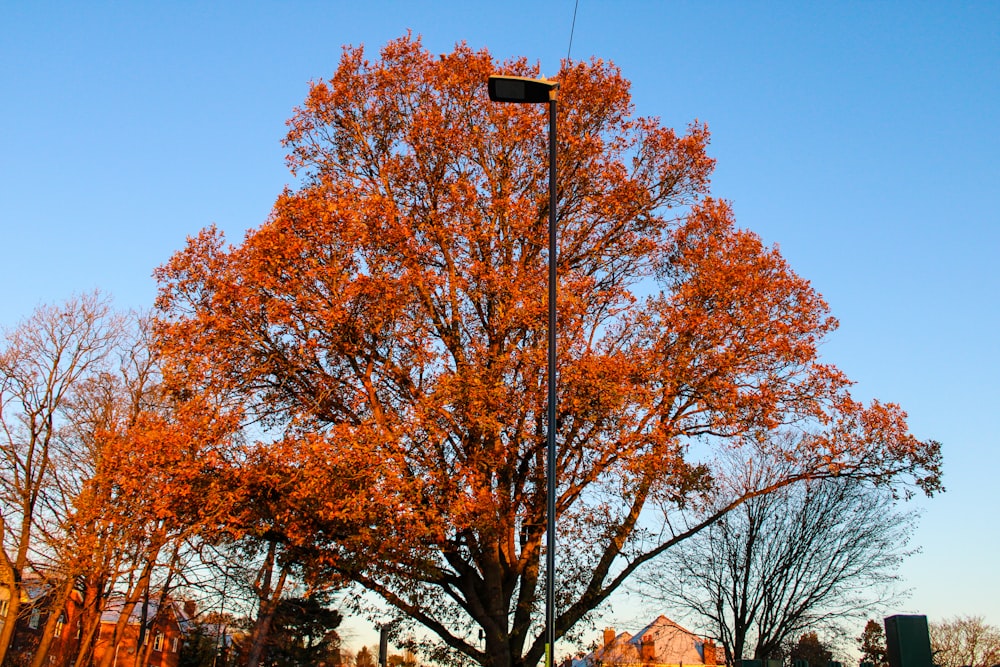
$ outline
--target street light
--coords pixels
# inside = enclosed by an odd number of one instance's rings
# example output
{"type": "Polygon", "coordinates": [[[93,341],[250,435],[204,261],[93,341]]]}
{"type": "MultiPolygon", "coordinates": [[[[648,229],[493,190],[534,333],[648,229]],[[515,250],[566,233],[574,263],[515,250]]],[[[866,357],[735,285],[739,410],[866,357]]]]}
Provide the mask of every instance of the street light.
{"type": "Polygon", "coordinates": [[[557,255],[556,212],[557,201],[556,178],[556,122],[558,82],[542,79],[533,79],[522,77],[491,75],[488,81],[489,99],[494,102],[535,104],[549,103],[549,186],[548,257],[548,352],[547,378],[548,382],[547,449],[546,586],[545,607],[546,667],[553,667],[555,635],[555,577],[556,449],[556,339],[557,255]]]}

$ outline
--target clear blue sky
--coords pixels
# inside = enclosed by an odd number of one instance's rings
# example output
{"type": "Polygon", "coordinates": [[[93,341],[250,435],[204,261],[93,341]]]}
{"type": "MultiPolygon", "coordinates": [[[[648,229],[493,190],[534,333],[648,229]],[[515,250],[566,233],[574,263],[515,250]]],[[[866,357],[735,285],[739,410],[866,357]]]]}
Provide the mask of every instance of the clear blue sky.
{"type": "MultiPolygon", "coordinates": [[[[571,56],[611,59],[631,78],[637,110],[679,127],[698,117],[713,130],[714,195],[732,200],[739,222],[779,246],[794,268],[824,294],[842,325],[823,352],[857,381],[856,395],[900,402],[908,411],[915,434],[944,442],[947,493],[928,503],[916,541],[923,551],[906,563],[903,574],[914,594],[902,610],[939,617],[979,613],[1000,626],[998,431],[993,419],[1000,403],[997,335],[1000,161],[1000,2],[601,2],[580,0],[571,56]]],[[[449,52],[458,40],[501,56],[524,55],[552,74],[568,48],[574,0],[519,2],[255,2],[63,3],[0,1],[0,325],[12,325],[36,306],[99,286],[124,307],[149,307],[155,292],[151,271],[202,227],[215,222],[234,240],[263,221],[281,187],[290,181],[279,142],[293,107],[303,100],[309,81],[333,73],[343,44],[364,44],[373,51],[411,28],[433,52],[449,52]]]]}

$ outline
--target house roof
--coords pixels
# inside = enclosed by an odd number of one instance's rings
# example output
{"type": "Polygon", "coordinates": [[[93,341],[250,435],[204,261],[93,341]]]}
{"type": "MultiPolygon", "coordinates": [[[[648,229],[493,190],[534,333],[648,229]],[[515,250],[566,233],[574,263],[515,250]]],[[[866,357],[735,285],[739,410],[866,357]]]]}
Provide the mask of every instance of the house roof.
{"type": "MultiPolygon", "coordinates": [[[[117,597],[108,601],[101,616],[101,623],[117,623],[125,606],[125,598],[117,597]]],[[[133,606],[128,621],[129,625],[141,623],[142,617],[143,603],[140,601],[133,606]]],[[[164,604],[163,609],[172,611],[179,624],[184,619],[183,610],[171,600],[167,600],[164,604]]],[[[160,610],[158,600],[152,599],[147,602],[146,615],[147,622],[156,617],[160,610]]]]}
{"type": "Polygon", "coordinates": [[[705,639],[693,633],[665,616],[661,615],[634,635],[624,632],[616,635],[613,640],[576,662],[575,667],[592,667],[597,664],[616,665],[657,664],[664,665],[705,665],[704,649],[707,643],[705,639]],[[643,654],[643,643],[648,646],[646,655],[643,654]]]}
{"type": "MultiPolygon", "coordinates": [[[[24,577],[20,583],[20,593],[22,602],[29,602],[37,600],[43,597],[53,589],[53,585],[39,575],[34,573],[29,573],[24,577]]],[[[0,600],[9,600],[11,597],[11,588],[5,583],[0,583],[0,600]]]]}

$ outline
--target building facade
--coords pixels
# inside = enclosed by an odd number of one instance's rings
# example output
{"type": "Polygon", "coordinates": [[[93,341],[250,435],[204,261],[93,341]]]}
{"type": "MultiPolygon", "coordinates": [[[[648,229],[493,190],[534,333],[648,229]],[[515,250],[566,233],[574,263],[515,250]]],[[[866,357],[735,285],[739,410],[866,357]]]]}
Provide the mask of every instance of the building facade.
{"type": "Polygon", "coordinates": [[[573,662],[573,667],[612,667],[716,667],[718,650],[714,642],[693,633],[662,615],[634,635],[624,632],[617,635],[613,628],[605,628],[601,647],[573,662]]]}

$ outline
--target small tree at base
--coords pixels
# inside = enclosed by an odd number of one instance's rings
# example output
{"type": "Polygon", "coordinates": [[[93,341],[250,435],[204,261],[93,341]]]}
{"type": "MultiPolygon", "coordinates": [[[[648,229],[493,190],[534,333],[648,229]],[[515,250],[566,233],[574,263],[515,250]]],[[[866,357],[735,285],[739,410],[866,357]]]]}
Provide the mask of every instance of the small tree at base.
{"type": "Polygon", "coordinates": [[[375,653],[366,646],[362,646],[355,655],[354,662],[355,667],[376,667],[377,657],[375,653]]]}
{"type": "Polygon", "coordinates": [[[808,632],[801,635],[795,643],[790,646],[788,653],[790,661],[803,660],[808,661],[810,667],[825,667],[833,658],[833,652],[816,632],[808,632]]]}
{"type": "Polygon", "coordinates": [[[857,639],[857,645],[861,655],[861,661],[870,663],[876,667],[887,667],[888,663],[885,633],[882,624],[875,620],[868,620],[861,635],[857,639]]]}

